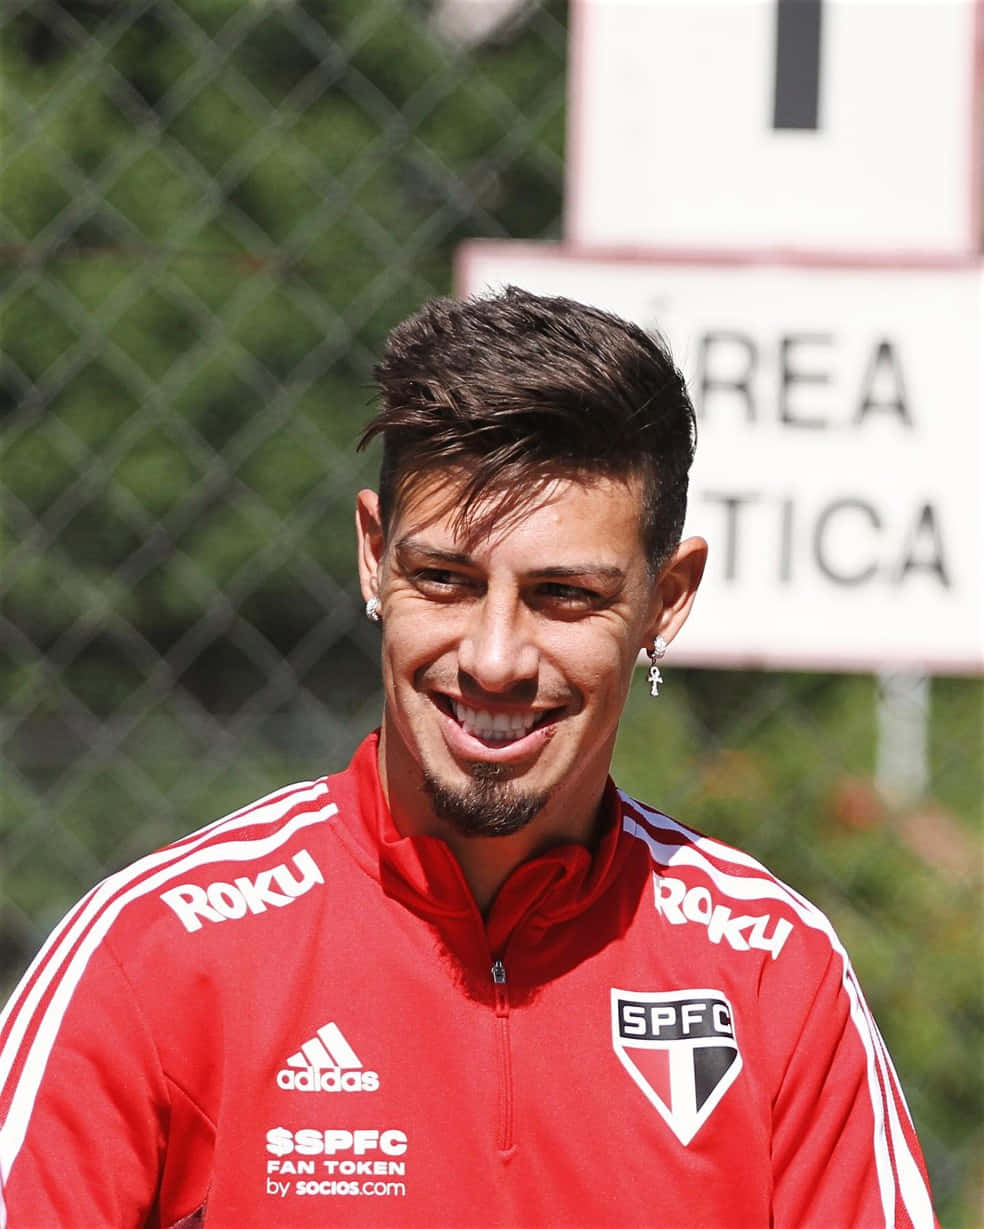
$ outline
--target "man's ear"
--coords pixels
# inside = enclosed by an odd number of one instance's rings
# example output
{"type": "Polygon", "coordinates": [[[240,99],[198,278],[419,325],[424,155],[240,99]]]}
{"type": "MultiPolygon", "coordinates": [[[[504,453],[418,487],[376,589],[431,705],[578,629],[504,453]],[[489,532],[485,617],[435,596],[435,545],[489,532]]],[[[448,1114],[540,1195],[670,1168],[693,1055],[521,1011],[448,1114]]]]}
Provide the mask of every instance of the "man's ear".
{"type": "Polygon", "coordinates": [[[668,644],[683,626],[691,610],[696,593],[704,572],[708,549],[706,541],[699,537],[692,537],[682,541],[654,584],[653,618],[649,631],[650,641],[660,634],[668,644]]]}
{"type": "Polygon", "coordinates": [[[355,514],[357,541],[357,556],[361,590],[366,601],[379,594],[380,569],[385,545],[379,510],[378,494],[369,489],[362,489],[357,496],[355,514]]]}

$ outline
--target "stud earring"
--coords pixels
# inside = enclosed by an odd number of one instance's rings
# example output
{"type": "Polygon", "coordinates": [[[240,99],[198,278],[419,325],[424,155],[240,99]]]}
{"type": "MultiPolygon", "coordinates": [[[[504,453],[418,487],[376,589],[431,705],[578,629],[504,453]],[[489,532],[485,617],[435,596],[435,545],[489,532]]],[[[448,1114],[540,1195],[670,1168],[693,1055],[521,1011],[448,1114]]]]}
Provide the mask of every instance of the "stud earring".
{"type": "Polygon", "coordinates": [[[381,623],[381,602],[379,596],[373,596],[367,600],[365,607],[365,613],[367,618],[374,623],[381,623]]]}
{"type": "Polygon", "coordinates": [[[652,648],[647,652],[650,662],[648,677],[651,696],[655,698],[659,695],[659,689],[664,680],[656,663],[666,655],[667,644],[663,636],[659,635],[655,638],[652,648]]]}

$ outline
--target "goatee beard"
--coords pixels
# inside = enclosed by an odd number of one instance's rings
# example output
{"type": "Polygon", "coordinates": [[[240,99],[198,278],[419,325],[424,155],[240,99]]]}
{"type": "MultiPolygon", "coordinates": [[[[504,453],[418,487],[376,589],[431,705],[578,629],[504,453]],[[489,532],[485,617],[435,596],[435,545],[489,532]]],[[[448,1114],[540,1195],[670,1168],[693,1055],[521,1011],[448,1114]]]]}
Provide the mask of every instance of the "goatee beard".
{"type": "Polygon", "coordinates": [[[465,787],[446,786],[429,774],[424,775],[424,789],[430,796],[436,816],[451,825],[459,834],[467,837],[506,836],[516,833],[528,825],[545,806],[550,793],[518,790],[504,775],[504,770],[497,764],[480,764],[471,765],[473,784],[465,787]]]}

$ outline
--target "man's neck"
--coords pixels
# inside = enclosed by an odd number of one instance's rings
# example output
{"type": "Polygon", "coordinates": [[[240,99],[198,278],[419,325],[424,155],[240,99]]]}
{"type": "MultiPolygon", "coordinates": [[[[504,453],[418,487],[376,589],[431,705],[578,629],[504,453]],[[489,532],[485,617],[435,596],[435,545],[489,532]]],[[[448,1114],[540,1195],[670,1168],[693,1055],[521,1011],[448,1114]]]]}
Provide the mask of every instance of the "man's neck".
{"type": "Polygon", "coordinates": [[[518,866],[560,844],[591,844],[592,831],[585,833],[582,839],[569,835],[554,834],[540,829],[537,820],[533,820],[525,829],[510,836],[478,837],[462,835],[446,824],[432,829],[430,834],[438,836],[448,844],[457,860],[470,890],[483,917],[487,917],[501,887],[518,866]]]}

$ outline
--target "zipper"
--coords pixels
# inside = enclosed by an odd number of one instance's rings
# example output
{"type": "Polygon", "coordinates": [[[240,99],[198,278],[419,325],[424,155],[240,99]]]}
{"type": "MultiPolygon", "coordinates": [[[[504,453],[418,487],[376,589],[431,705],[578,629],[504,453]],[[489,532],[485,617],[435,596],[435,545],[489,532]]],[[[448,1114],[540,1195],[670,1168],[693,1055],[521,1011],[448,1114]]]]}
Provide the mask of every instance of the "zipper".
{"type": "Polygon", "coordinates": [[[501,959],[496,958],[491,965],[491,978],[495,993],[495,1017],[497,1061],[499,1076],[498,1107],[496,1141],[500,1153],[510,1153],[514,1146],[513,1140],[514,1132],[513,1114],[514,1110],[510,1028],[510,1009],[506,969],[501,959]]]}

